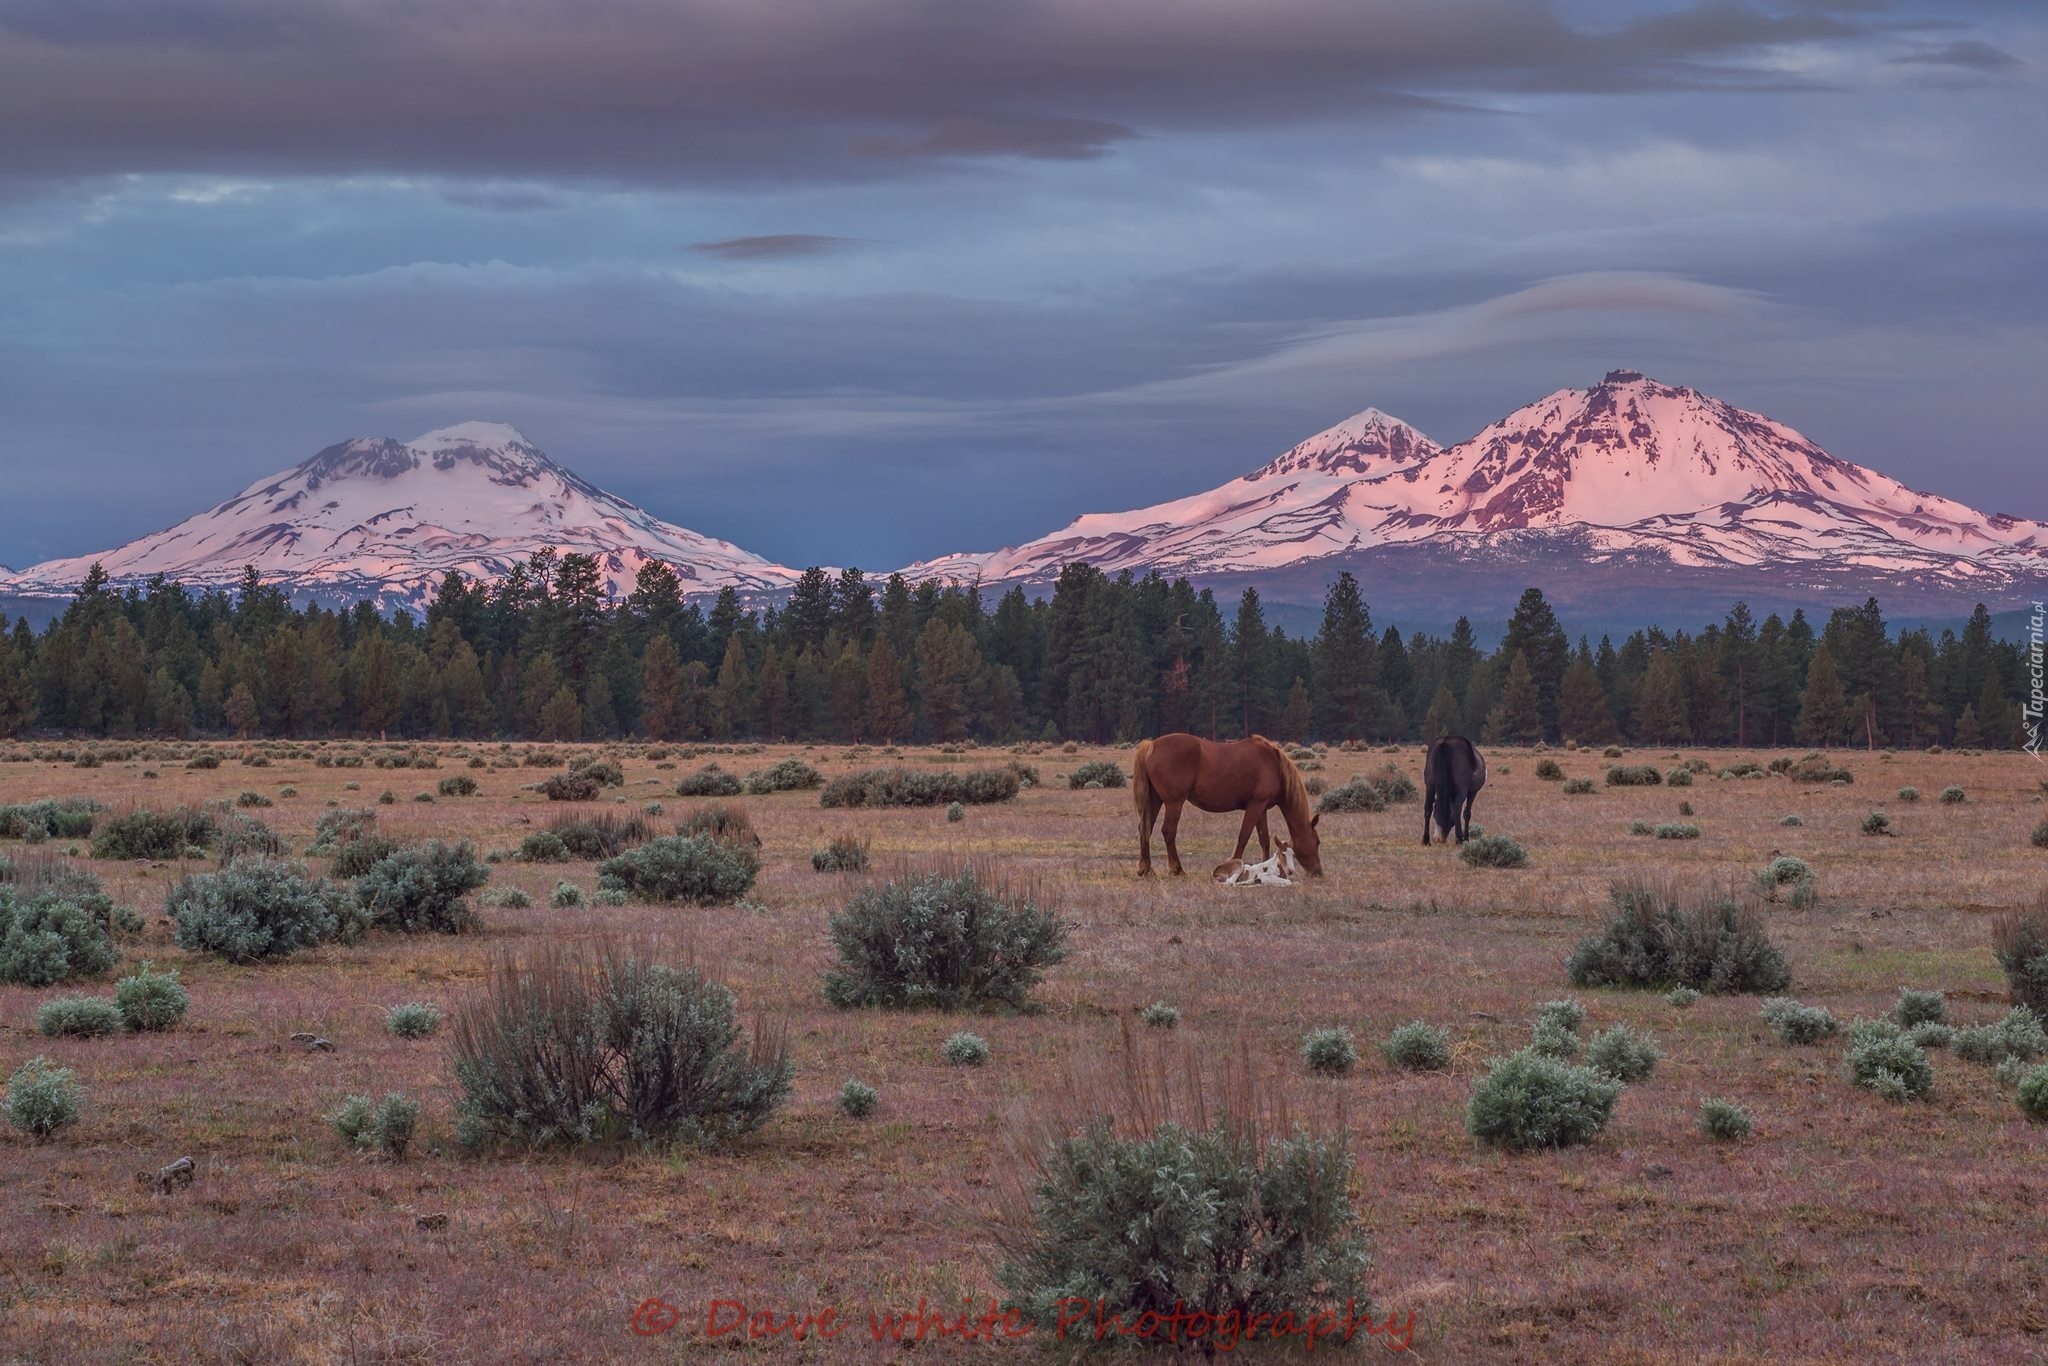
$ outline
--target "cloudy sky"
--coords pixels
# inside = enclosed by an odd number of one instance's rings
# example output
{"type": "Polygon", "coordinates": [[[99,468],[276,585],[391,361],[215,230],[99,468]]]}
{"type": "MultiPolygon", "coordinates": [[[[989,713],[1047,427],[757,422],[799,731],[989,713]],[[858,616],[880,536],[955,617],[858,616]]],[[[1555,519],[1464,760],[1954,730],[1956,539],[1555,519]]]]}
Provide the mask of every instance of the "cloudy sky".
{"type": "Polygon", "coordinates": [[[1784,419],[1835,453],[1989,509],[2048,518],[2042,427],[2048,402],[2048,6],[2025,0],[301,0],[0,0],[0,564],[86,552],[159,528],[352,434],[411,435],[469,417],[513,422],[563,463],[666,517],[786,562],[895,567],[916,557],[1018,542],[1086,510],[1125,507],[1212,486],[1369,404],[1450,442],[1539,395],[1629,365],[1784,419]]]}

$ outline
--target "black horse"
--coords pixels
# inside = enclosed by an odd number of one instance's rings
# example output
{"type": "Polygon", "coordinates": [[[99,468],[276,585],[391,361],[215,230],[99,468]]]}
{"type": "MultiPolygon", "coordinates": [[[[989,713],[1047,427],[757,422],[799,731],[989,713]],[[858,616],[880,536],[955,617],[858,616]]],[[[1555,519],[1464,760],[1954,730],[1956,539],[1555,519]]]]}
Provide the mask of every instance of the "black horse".
{"type": "Polygon", "coordinates": [[[1466,737],[1448,734],[1431,743],[1424,762],[1423,843],[1429,846],[1432,820],[1442,840],[1448,842],[1454,834],[1460,845],[1468,838],[1473,800],[1485,783],[1485,760],[1466,737]]]}

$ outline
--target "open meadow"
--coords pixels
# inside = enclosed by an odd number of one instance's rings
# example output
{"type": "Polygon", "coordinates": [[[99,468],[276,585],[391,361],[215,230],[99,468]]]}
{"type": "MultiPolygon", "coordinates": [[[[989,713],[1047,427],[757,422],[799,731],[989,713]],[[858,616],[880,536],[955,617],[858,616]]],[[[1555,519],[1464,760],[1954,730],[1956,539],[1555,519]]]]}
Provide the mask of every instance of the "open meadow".
{"type": "MultiPolygon", "coordinates": [[[[1164,1001],[1180,1011],[1175,1045],[1221,1056],[1238,1047],[1309,1100],[1341,1103],[1356,1162],[1350,1191],[1372,1242],[1374,1308],[1412,1316],[1420,1360],[2041,1359],[2048,1353],[2048,1125],[2028,1121],[1993,1070],[1934,1047],[1932,1093],[1900,1103],[1850,1084],[1841,1035],[1801,1048],[1774,1039],[1754,994],[1708,995],[1679,1008],[1661,991],[1570,987],[1566,956],[1604,921],[1614,880],[1651,872],[1688,886],[1743,885],[1781,854],[1812,866],[1818,903],[1768,905],[1769,933],[1792,967],[1788,994],[1848,1021],[1888,1013],[1903,988],[1940,989],[1955,1024],[1989,1023],[2009,1008],[1990,923],[2048,888],[2043,766],[2020,754],[1832,752],[1853,783],[1716,775],[1777,752],[1495,750],[1474,823],[1527,849],[1525,868],[1468,867],[1455,847],[1422,847],[1416,802],[1321,818],[1324,879],[1286,888],[1215,886],[1207,870],[1229,854],[1237,817],[1189,812],[1180,832],[1190,876],[1138,881],[1130,789],[1069,787],[1066,776],[1093,759],[1130,767],[1131,750],[568,747],[271,743],[127,745],[0,747],[0,805],[80,797],[119,811],[237,800],[301,854],[330,807],[370,807],[389,838],[462,840],[505,855],[564,813],[643,813],[662,835],[700,805],[674,785],[710,760],[739,775],[794,756],[831,777],[888,762],[936,772],[1028,764],[1042,781],[995,805],[826,809],[816,789],[736,796],[760,836],[760,877],[737,905],[597,905],[593,862],[492,862],[474,934],[371,934],[244,966],[178,948],[162,908],[173,884],[206,861],[91,859],[90,839],[0,840],[0,855],[75,860],[146,920],[111,973],[57,987],[0,986],[0,1073],[43,1054],[86,1088],[80,1120],[43,1142],[0,1129],[0,1358],[25,1361],[701,1359],[713,1300],[799,1315],[834,1306],[861,1326],[831,1341],[719,1342],[743,1355],[820,1360],[903,1349],[867,1345],[866,1314],[996,1296],[986,1212],[1010,1156],[1009,1130],[1086,1055],[1113,1060],[1140,1009],[1164,1001]],[[502,953],[611,935],[656,936],[732,987],[746,1028],[785,1028],[795,1072],[791,1098],[761,1129],[719,1150],[631,1147],[475,1154],[456,1143],[450,1029],[409,1041],[386,1029],[386,1007],[419,1000],[455,1013],[502,953]],[[820,988],[835,957],[826,922],[862,884],[928,859],[991,864],[1070,920],[1069,957],[1048,970],[1027,1012],[835,1009],[820,988]],[[1585,1003],[1588,1033],[1622,1022],[1654,1036],[1663,1057],[1589,1144],[1509,1154],[1467,1137],[1465,1104],[1490,1059],[1522,1048],[1539,1005],[1568,994],[1585,1003]],[[103,993],[144,958],[180,971],[191,1007],[176,1029],[93,1038],[41,1036],[37,1008],[58,994],[103,993]],[[420,1101],[419,1131],[401,1161],[356,1152],[325,1121],[345,1096],[396,1091],[420,1101]],[[1375,1045],[1417,1018],[1450,1031],[1447,1071],[1398,1071],[1375,1045]],[[578,755],[602,753],[623,772],[594,802],[551,802],[532,787],[578,755]],[[1361,1057],[1348,1075],[1310,1078],[1301,1061],[1305,1033],[1348,1027],[1361,1057]],[[1715,1143],[1697,1125],[1708,1096],[1740,1103],[1755,1119],[1746,1139],[1715,1143]],[[1606,786],[1610,764],[1680,766],[1703,759],[1690,786],[1606,786]],[[870,841],[871,873],[814,872],[810,855],[842,834],[870,841]],[[992,1046],[985,1066],[949,1066],[940,1046],[965,1028],[992,1046]],[[635,1309],[655,1297],[681,1312],[668,1333],[634,1333],[635,1309]],[[186,1155],[194,1180],[163,1192],[137,1180],[186,1155]],[[871,1116],[841,1112],[849,1077],[879,1093],[871,1116]],[[1634,822],[1696,824],[1696,839],[1631,834],[1634,822]],[[1578,795],[1536,772],[1544,760],[1594,785],[1578,795]],[[1888,836],[1862,833],[1873,810],[1889,816],[1888,836]],[[475,779],[474,795],[440,794],[459,775],[475,779]],[[550,906],[565,879],[585,904],[550,906]],[[532,904],[491,906],[509,884],[532,904]]],[[[1419,781],[1422,749],[1320,751],[1302,766],[1328,787],[1393,766],[1419,781]]],[[[1073,1357],[1043,1338],[1007,1346],[925,1343],[948,1359],[1073,1357]]]]}

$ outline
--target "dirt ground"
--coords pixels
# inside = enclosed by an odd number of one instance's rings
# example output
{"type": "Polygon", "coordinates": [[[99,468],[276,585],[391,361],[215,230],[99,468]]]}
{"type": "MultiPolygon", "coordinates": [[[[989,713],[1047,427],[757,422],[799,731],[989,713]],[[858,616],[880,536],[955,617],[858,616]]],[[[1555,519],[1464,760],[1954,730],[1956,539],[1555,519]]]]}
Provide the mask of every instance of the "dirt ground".
{"type": "MultiPolygon", "coordinates": [[[[1115,1050],[1125,1014],[1164,999],[1193,1047],[1247,1036],[1261,1063],[1297,1076],[1304,1031],[1346,1025],[1364,1056],[1342,1087],[1357,1161],[1354,1197],[1373,1238],[1375,1307],[1415,1319],[1411,1352],[1421,1361],[2048,1359],[2048,1126],[2028,1123],[1989,1071],[1936,1051],[1932,1099],[1895,1105],[1848,1084],[1839,1043],[1789,1049],[1763,1029],[1756,997],[1706,997],[1682,1011],[1650,992],[1580,991],[1594,1029],[1622,1020],[1656,1035],[1665,1056],[1589,1147],[1514,1157],[1479,1148],[1463,1132],[1464,1103],[1487,1058],[1520,1047],[1537,1004],[1567,993],[1563,958],[1599,921],[1611,880],[1647,868],[1702,882],[1749,877],[1779,851],[1806,858],[1819,872],[1819,908],[1770,912],[1800,997],[1846,1018],[1885,1012],[1902,986],[1942,988],[1964,1022],[2006,1010],[1988,922],[2048,885],[2048,851],[2031,847],[2048,769],[2021,755],[1839,753],[1855,783],[1811,788],[1780,777],[1566,795],[1533,773],[1541,756],[1597,781],[1610,761],[1593,752],[1497,751],[1474,819],[1529,849],[1527,869],[1478,870],[1419,840],[1419,807],[1323,818],[1325,880],[1294,888],[1219,888],[1202,873],[1229,853],[1235,818],[1190,813],[1181,830],[1192,878],[1138,881],[1128,790],[1068,790],[1064,775],[1091,758],[1129,762],[1129,751],[1045,748],[1022,756],[1046,781],[1003,806],[870,812],[823,810],[814,791],[741,798],[764,839],[762,879],[739,908],[547,908],[558,878],[594,888],[592,866],[497,864],[492,879],[532,893],[533,909],[488,911],[476,936],[389,936],[246,968],[184,954],[159,913],[179,866],[93,862],[111,892],[151,920],[124,958],[178,966],[193,996],[186,1024],[170,1034],[53,1041],[34,1032],[37,1003],[76,988],[0,988],[0,1069],[40,1052],[75,1071],[89,1092],[84,1121],[47,1144],[0,1136],[0,1359],[29,1361],[704,1360],[715,1352],[816,1361],[906,1351],[868,1342],[867,1314],[986,1302],[995,1291],[983,1216],[1008,1117],[1057,1079],[1077,1049],[1115,1050]],[[498,951],[609,932],[664,932],[789,1031],[797,1075],[792,1103],[732,1151],[476,1157],[454,1145],[447,1034],[408,1043],[385,1032],[381,1007],[415,999],[456,1007],[498,951]],[[871,839],[875,856],[980,856],[1037,879],[1073,924],[1071,959],[1049,972],[1034,1014],[963,1016],[831,1009],[819,989],[832,955],[825,927],[854,880],[811,871],[810,851],[848,831],[871,839]],[[321,1119],[346,1094],[398,1089],[423,1102],[421,1138],[402,1163],[360,1158],[321,1119]],[[859,1327],[826,1342],[705,1337],[716,1300],[799,1317],[831,1306],[859,1327]],[[1454,1066],[1443,1075],[1396,1072],[1371,1045],[1416,1017],[1451,1028],[1454,1066]],[[1755,1135],[1718,1145],[1696,1131],[1702,1097],[1749,1106],[1755,1135]],[[947,1067],[938,1045],[967,1027],[994,1046],[985,1068],[947,1067]],[[1684,842],[1630,836],[1631,820],[1672,821],[1684,800],[1704,835],[1684,842]],[[198,1167],[191,1187],[161,1196],[135,1179],[183,1154],[198,1167]],[[849,1075],[880,1090],[872,1118],[846,1119],[835,1100],[849,1075]],[[634,1332],[636,1308],[656,1298],[680,1316],[667,1333],[634,1332]],[[335,1050],[309,1053],[287,1041],[296,1030],[325,1035],[335,1050]],[[1893,838],[1858,833],[1873,808],[1891,816],[1893,838]]],[[[264,793],[276,804],[257,813],[300,849],[326,807],[374,802],[386,833],[505,849],[565,808],[526,788],[548,769],[463,767],[497,745],[438,746],[438,770],[317,767],[312,756],[383,748],[268,746],[262,768],[225,744],[221,768],[195,771],[161,747],[85,770],[61,760],[0,763],[0,803],[69,796],[160,807],[264,793]],[[458,771],[480,780],[476,797],[410,800],[458,771]]],[[[693,806],[672,784],[711,757],[738,773],[795,753],[833,775],[882,761],[829,747],[659,758],[624,745],[625,811],[663,801],[663,828],[693,806]]],[[[916,1350],[949,1359],[1060,1359],[1085,1353],[1041,1339],[996,1347],[929,1340],[916,1350]]],[[[1392,762],[1419,777],[1421,751],[1327,753],[1316,775],[1332,785],[1392,762]]],[[[1008,761],[1010,751],[902,751],[904,763],[971,767],[1008,761]]],[[[1714,767],[1769,753],[1709,751],[1714,767]]],[[[1662,750],[1623,761],[1675,764],[1662,750]]]]}

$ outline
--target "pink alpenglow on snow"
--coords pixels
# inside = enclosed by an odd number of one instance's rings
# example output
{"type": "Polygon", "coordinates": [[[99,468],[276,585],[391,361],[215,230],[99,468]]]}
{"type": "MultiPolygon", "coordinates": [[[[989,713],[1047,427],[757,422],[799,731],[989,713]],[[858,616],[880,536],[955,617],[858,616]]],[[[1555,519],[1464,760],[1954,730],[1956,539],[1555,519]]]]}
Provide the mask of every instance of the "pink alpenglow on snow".
{"type": "Polygon", "coordinates": [[[1464,442],[1442,449],[1411,427],[1372,408],[1304,442],[1269,465],[1207,492],[1128,512],[1083,516],[1061,531],[994,554],[948,556],[910,566],[912,578],[1043,581],[1072,560],[1086,560],[1109,572],[1158,570],[1172,575],[1252,574],[1385,548],[1426,546],[1455,552],[1462,563],[1511,562],[1551,542],[1595,562],[1642,558],[1680,568],[1760,570],[1860,566],[1966,590],[1995,589],[2048,576],[2048,524],[1977,511],[1833,456],[1791,428],[1693,390],[1618,369],[1590,389],[1563,389],[1498,420],[1464,442]]]}
{"type": "Polygon", "coordinates": [[[252,564],[265,581],[338,598],[368,598],[387,606],[422,604],[451,569],[473,578],[498,578],[545,547],[597,556],[608,589],[617,596],[630,592],[641,565],[656,558],[676,569],[686,593],[701,595],[730,585],[750,594],[789,587],[797,574],[733,545],[666,522],[598,488],[549,458],[512,426],[466,421],[405,442],[375,436],[342,442],[171,528],[108,551],[40,564],[0,581],[0,590],[29,593],[69,591],[99,561],[116,585],[142,582],[159,573],[194,588],[230,585],[252,564]]]}

